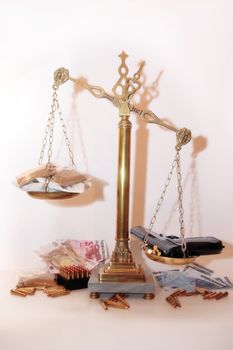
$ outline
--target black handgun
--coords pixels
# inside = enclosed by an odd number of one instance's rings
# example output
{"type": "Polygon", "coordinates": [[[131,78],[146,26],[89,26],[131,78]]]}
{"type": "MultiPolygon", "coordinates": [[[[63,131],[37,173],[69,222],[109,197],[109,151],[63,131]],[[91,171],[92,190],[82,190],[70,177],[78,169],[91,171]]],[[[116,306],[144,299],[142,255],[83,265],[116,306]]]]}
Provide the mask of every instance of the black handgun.
{"type": "MultiPolygon", "coordinates": [[[[186,256],[191,257],[203,255],[220,254],[224,247],[221,240],[215,238],[210,236],[205,237],[191,237],[185,238],[186,246],[186,256]]],[[[181,240],[179,237],[172,235],[166,236],[152,232],[148,236],[147,243],[150,248],[156,245],[160,252],[162,257],[163,256],[174,258],[182,258],[183,254],[181,244],[181,240]]],[[[138,226],[131,229],[130,233],[138,238],[143,242],[146,234],[147,234],[147,230],[141,226],[138,226]]]]}

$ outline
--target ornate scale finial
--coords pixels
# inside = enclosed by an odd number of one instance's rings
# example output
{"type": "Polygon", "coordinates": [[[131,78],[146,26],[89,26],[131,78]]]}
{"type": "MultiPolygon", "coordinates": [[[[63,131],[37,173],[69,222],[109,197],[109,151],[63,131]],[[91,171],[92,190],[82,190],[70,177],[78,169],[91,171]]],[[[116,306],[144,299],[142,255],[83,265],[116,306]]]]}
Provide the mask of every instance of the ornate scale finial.
{"type": "Polygon", "coordinates": [[[54,84],[58,86],[66,82],[69,78],[69,73],[68,69],[63,68],[65,67],[61,67],[55,71],[54,74],[54,84]]]}
{"type": "Polygon", "coordinates": [[[118,99],[122,99],[126,97],[127,76],[128,72],[128,67],[125,62],[128,56],[123,50],[122,53],[117,57],[120,57],[121,61],[121,65],[119,66],[118,70],[120,77],[115,84],[112,89],[112,91],[114,94],[118,99]]]}
{"type": "Polygon", "coordinates": [[[130,96],[134,94],[141,86],[140,78],[143,67],[145,63],[143,60],[140,65],[138,71],[132,76],[134,77],[128,77],[128,67],[125,62],[128,56],[123,50],[122,53],[117,57],[120,57],[121,61],[121,65],[119,66],[118,70],[120,77],[115,84],[112,89],[112,93],[113,92],[115,97],[119,100],[129,100],[130,96]]]}

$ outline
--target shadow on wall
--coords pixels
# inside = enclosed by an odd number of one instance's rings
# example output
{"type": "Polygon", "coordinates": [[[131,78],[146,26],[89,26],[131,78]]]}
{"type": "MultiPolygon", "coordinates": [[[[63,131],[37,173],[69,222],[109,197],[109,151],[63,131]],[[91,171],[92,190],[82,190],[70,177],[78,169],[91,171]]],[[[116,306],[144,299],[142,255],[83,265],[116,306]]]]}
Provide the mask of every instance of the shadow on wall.
{"type": "Polygon", "coordinates": [[[99,201],[103,201],[104,199],[104,188],[108,183],[96,178],[93,178],[92,181],[90,188],[83,193],[73,198],[69,199],[62,200],[48,201],[46,202],[54,206],[67,207],[73,207],[86,206],[98,200],[99,201]]]}
{"type": "MultiPolygon", "coordinates": [[[[131,226],[143,225],[145,217],[145,200],[146,188],[147,166],[148,144],[148,139],[149,135],[146,123],[139,118],[137,119],[138,127],[136,134],[135,159],[133,197],[131,226]]],[[[192,145],[191,162],[187,174],[184,178],[183,185],[184,191],[190,183],[190,202],[188,235],[190,236],[194,235],[194,230],[198,235],[202,235],[202,224],[200,198],[199,191],[197,167],[197,158],[198,154],[207,148],[207,138],[200,135],[192,138],[192,145]]],[[[147,80],[144,72],[142,72],[142,87],[136,97],[137,98],[136,107],[140,109],[148,109],[151,102],[155,99],[159,97],[159,83],[164,70],[161,70],[153,83],[148,85],[146,81],[147,80]]],[[[167,233],[171,222],[178,207],[178,202],[177,199],[172,207],[164,226],[161,232],[165,234],[167,233]]],[[[165,122],[177,128],[176,125],[166,118],[160,118],[165,122]]],[[[167,128],[161,127],[164,130],[169,131],[167,128]]]]}
{"type": "MultiPolygon", "coordinates": [[[[147,128],[147,124],[139,118],[137,118],[137,123],[138,127],[136,132],[135,153],[134,182],[133,196],[132,209],[132,213],[131,226],[137,226],[143,224],[145,215],[144,210],[145,206],[146,184],[147,170],[148,142],[149,133],[147,128]]],[[[147,80],[146,76],[144,72],[142,72],[142,86],[136,96],[137,100],[135,104],[137,108],[142,109],[148,109],[151,102],[159,96],[159,90],[158,90],[160,79],[163,73],[162,69],[152,84],[147,84],[147,80]]]]}
{"type": "MultiPolygon", "coordinates": [[[[203,233],[202,225],[201,204],[199,186],[197,166],[197,157],[200,152],[204,151],[207,147],[207,138],[200,135],[192,138],[192,146],[191,161],[186,176],[185,175],[182,185],[184,193],[190,185],[190,192],[189,215],[189,221],[187,227],[186,225],[187,236],[201,236],[203,233]]],[[[172,207],[165,223],[162,229],[161,228],[161,233],[168,234],[170,225],[175,214],[178,209],[178,198],[174,203],[172,207]]]]}

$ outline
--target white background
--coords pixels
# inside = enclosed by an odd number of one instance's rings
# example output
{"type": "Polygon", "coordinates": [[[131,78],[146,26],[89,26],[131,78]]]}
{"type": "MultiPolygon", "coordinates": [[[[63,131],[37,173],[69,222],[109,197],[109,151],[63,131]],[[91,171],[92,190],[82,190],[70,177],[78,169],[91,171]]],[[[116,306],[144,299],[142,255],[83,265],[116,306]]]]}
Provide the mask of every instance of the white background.
{"type": "MultiPolygon", "coordinates": [[[[190,128],[197,143],[196,167],[199,186],[194,195],[200,200],[193,206],[191,199],[191,175],[186,182],[185,197],[186,231],[190,234],[190,215],[194,213],[193,233],[216,236],[225,242],[227,248],[218,263],[228,266],[232,263],[232,131],[233,31],[233,4],[231,0],[145,1],[72,1],[0,1],[1,119],[1,209],[0,268],[17,270],[39,266],[39,260],[33,251],[41,245],[59,238],[106,239],[111,251],[114,243],[116,194],[118,112],[108,101],[96,99],[87,92],[75,89],[69,81],[59,89],[60,102],[71,133],[75,156],[81,170],[86,170],[98,180],[88,192],[74,200],[52,203],[34,200],[12,185],[15,176],[37,165],[42,140],[51,101],[53,73],[60,66],[68,68],[72,77],[85,77],[90,84],[100,85],[110,92],[118,77],[119,53],[124,49],[129,55],[127,62],[132,76],[135,72],[141,59],[146,60],[144,88],[149,88],[160,74],[157,96],[144,106],[177,126],[190,128]]],[[[131,212],[130,225],[148,225],[174,156],[175,135],[156,126],[139,124],[136,117],[132,116],[131,212]]],[[[174,180],[160,215],[156,230],[161,231],[171,212],[176,196],[174,180]]],[[[192,160],[193,142],[182,149],[183,179],[188,174],[192,160]]],[[[59,163],[58,156],[64,144],[58,132],[54,152],[59,163]]],[[[177,217],[174,217],[169,229],[170,233],[178,233],[177,217]]]]}

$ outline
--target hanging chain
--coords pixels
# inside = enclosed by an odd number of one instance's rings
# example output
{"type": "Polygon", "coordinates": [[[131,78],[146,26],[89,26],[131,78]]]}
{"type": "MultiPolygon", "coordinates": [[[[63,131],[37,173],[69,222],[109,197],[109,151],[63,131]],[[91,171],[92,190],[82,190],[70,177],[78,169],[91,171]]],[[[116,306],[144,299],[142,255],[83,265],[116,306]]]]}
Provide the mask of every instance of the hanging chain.
{"type": "Polygon", "coordinates": [[[176,160],[177,180],[178,197],[179,209],[179,217],[180,231],[181,247],[183,254],[184,259],[186,255],[186,246],[185,235],[184,218],[183,199],[182,179],[180,164],[180,154],[178,150],[177,151],[176,156],[176,160]]]}
{"type": "Polygon", "coordinates": [[[145,247],[147,244],[148,237],[151,233],[155,222],[157,218],[157,215],[163,202],[166,192],[171,180],[174,168],[176,164],[176,156],[175,159],[173,161],[172,166],[165,183],[164,188],[161,194],[159,201],[158,201],[154,215],[153,215],[148,229],[146,235],[145,233],[144,242],[145,247]]]}
{"type": "Polygon", "coordinates": [[[56,91],[58,88],[58,86],[54,85],[53,85],[52,89],[53,87],[52,103],[50,109],[48,120],[45,131],[45,135],[43,139],[41,152],[40,153],[39,161],[39,165],[41,165],[43,161],[44,156],[46,147],[48,141],[48,137],[49,135],[49,140],[48,159],[48,163],[50,163],[52,152],[52,151],[53,131],[55,118],[56,104],[57,95],[56,91]]]}
{"type": "Polygon", "coordinates": [[[76,168],[76,163],[75,165],[74,156],[71,147],[69,138],[68,138],[66,126],[64,120],[62,116],[62,114],[58,100],[56,101],[57,107],[57,109],[61,124],[63,132],[65,138],[65,142],[67,146],[69,154],[69,155],[72,165],[73,168],[76,168]]]}
{"type": "Polygon", "coordinates": [[[53,97],[53,102],[51,108],[51,112],[52,110],[51,116],[49,130],[48,138],[49,144],[47,155],[48,155],[47,165],[48,169],[51,165],[52,150],[53,140],[54,129],[55,117],[56,107],[57,93],[54,87],[53,87],[55,91],[54,90],[53,97]]]}
{"type": "Polygon", "coordinates": [[[147,246],[148,237],[151,233],[154,225],[157,218],[157,215],[160,209],[164,199],[166,192],[171,180],[175,166],[176,166],[177,180],[178,199],[179,207],[179,220],[180,230],[181,248],[183,253],[183,257],[186,258],[186,246],[185,235],[184,218],[183,199],[182,178],[180,164],[180,151],[183,145],[187,143],[191,140],[191,134],[190,130],[185,128],[178,130],[177,135],[176,154],[172,164],[172,166],[165,183],[165,185],[158,202],[156,208],[154,215],[153,215],[148,229],[145,235],[143,245],[144,247],[147,246]]]}
{"type": "Polygon", "coordinates": [[[58,99],[57,91],[59,87],[56,83],[52,87],[53,89],[52,102],[49,115],[48,120],[45,131],[45,135],[43,139],[41,152],[40,153],[39,161],[39,165],[41,165],[43,161],[44,156],[46,147],[48,142],[49,142],[47,155],[48,156],[46,166],[49,167],[51,166],[52,149],[53,141],[54,130],[55,116],[57,110],[58,114],[61,124],[63,133],[65,138],[65,142],[67,146],[69,154],[73,169],[77,167],[75,165],[73,153],[71,149],[70,142],[68,137],[66,128],[64,120],[62,116],[62,114],[58,99]]]}

